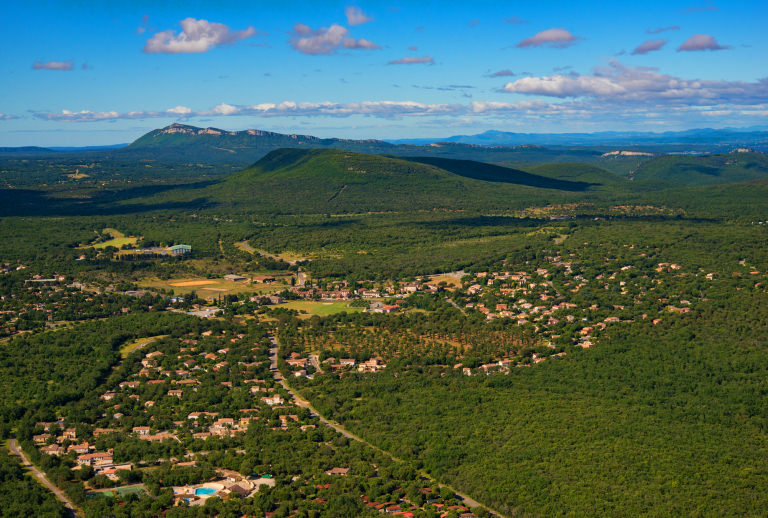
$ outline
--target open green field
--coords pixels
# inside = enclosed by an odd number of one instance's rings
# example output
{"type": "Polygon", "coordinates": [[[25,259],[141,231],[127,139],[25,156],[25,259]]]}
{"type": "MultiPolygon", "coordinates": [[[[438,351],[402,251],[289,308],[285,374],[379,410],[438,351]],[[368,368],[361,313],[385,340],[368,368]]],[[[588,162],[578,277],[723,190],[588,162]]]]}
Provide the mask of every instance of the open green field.
{"type": "Polygon", "coordinates": [[[100,491],[89,493],[88,496],[92,498],[98,498],[113,497],[117,495],[123,496],[130,495],[140,495],[148,493],[143,484],[134,485],[121,487],[111,489],[104,491],[100,491]]]}
{"type": "Polygon", "coordinates": [[[343,312],[355,312],[362,311],[362,308],[349,307],[349,301],[330,302],[312,301],[301,300],[299,301],[292,301],[282,304],[277,307],[299,311],[304,311],[308,314],[302,316],[308,318],[314,315],[321,316],[325,316],[343,312]]]}
{"type": "Polygon", "coordinates": [[[159,339],[160,339],[165,337],[169,335],[156,335],[158,336],[147,337],[135,339],[128,342],[120,348],[120,353],[123,358],[125,358],[130,354],[136,350],[144,347],[159,339]]]}
{"type": "Polygon", "coordinates": [[[280,253],[274,254],[267,252],[264,250],[254,248],[246,241],[234,242],[234,245],[239,249],[252,254],[257,253],[260,255],[278,260],[278,259],[292,264],[298,261],[302,261],[310,259],[296,252],[290,251],[284,251],[280,253]]]}
{"type": "Polygon", "coordinates": [[[111,246],[119,249],[126,244],[135,245],[138,241],[137,237],[126,236],[121,232],[113,228],[105,228],[102,233],[108,234],[113,237],[110,240],[93,245],[94,248],[101,249],[111,246]]]}

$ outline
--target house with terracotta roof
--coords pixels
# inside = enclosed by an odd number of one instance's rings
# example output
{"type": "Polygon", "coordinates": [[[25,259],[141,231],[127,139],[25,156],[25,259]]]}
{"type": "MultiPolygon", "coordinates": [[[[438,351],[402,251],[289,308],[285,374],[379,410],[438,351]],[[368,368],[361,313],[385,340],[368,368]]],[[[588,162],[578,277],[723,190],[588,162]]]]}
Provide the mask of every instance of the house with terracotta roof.
{"type": "Polygon", "coordinates": [[[326,475],[333,475],[346,476],[350,473],[350,468],[343,468],[335,467],[325,472],[326,475]]]}

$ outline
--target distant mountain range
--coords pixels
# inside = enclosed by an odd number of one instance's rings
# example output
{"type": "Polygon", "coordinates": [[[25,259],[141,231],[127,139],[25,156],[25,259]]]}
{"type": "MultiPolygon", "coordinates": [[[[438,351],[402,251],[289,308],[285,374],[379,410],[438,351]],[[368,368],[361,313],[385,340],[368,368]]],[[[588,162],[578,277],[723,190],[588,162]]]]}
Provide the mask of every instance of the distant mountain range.
{"type": "Polygon", "coordinates": [[[748,147],[768,152],[768,127],[758,127],[735,129],[700,129],[677,132],[652,133],[648,132],[613,132],[552,134],[503,132],[494,130],[474,135],[461,135],[440,139],[404,139],[391,141],[364,139],[321,138],[309,135],[283,134],[260,130],[229,131],[216,128],[202,128],[175,123],[169,126],[151,131],[128,145],[76,147],[36,147],[0,148],[1,155],[38,155],[54,153],[98,153],[114,159],[132,159],[137,158],[170,162],[189,161],[208,163],[226,163],[243,166],[252,164],[273,150],[284,148],[315,149],[340,149],[362,153],[407,156],[426,156],[494,162],[534,163],[539,162],[590,162],[607,152],[625,150],[643,151],[661,154],[674,152],[705,153],[730,151],[738,147],[748,147]]]}
{"type": "MultiPolygon", "coordinates": [[[[756,150],[756,141],[768,134],[753,127],[748,130],[697,130],[659,134],[647,133],[615,133],[553,135],[488,132],[472,137],[452,137],[458,140],[485,139],[489,142],[503,140],[507,142],[554,139],[590,140],[603,143],[598,146],[487,145],[450,141],[421,144],[399,144],[371,139],[357,140],[274,133],[260,130],[231,131],[177,124],[149,132],[127,146],[58,151],[46,148],[0,148],[0,156],[10,161],[9,169],[19,168],[43,182],[58,180],[85,159],[99,166],[89,170],[86,177],[95,179],[112,172],[115,179],[166,178],[171,175],[198,178],[222,177],[250,166],[279,150],[284,164],[289,157],[321,165],[327,171],[337,171],[333,166],[346,154],[355,153],[353,162],[360,162],[363,156],[376,156],[377,170],[391,166],[401,169],[402,163],[411,163],[420,172],[426,166],[451,175],[442,177],[451,185],[461,184],[468,189],[468,180],[510,185],[575,192],[594,189],[655,189],[677,186],[698,186],[756,180],[768,177],[768,156],[756,150]],[[287,152],[336,151],[341,153],[296,155],[287,152]],[[630,142],[666,142],[644,146],[630,146],[630,142]],[[706,153],[691,152],[697,145],[711,150],[706,153]],[[46,171],[50,168],[50,177],[40,176],[39,171],[46,171]],[[35,157],[36,163],[31,167],[27,157],[35,157]],[[675,153],[675,145],[686,150],[675,153]],[[716,144],[701,144],[708,139],[716,144]],[[693,144],[682,144],[687,138],[693,144]]],[[[375,179],[369,174],[350,180],[344,198],[349,198],[358,182],[375,179]]],[[[407,174],[395,183],[412,182],[407,174]]],[[[22,181],[25,177],[20,173],[13,181],[22,181]]]]}
{"type": "Polygon", "coordinates": [[[124,148],[115,151],[113,156],[123,158],[130,157],[159,160],[182,160],[213,163],[220,162],[248,165],[252,164],[273,150],[285,148],[312,149],[338,149],[361,153],[404,156],[425,156],[493,162],[513,161],[518,162],[530,162],[587,161],[599,156],[601,151],[592,150],[550,149],[530,145],[488,147],[479,145],[451,142],[412,145],[408,144],[396,144],[374,139],[359,139],[321,138],[307,135],[283,134],[259,130],[229,131],[213,128],[201,128],[179,124],[173,124],[164,128],[151,131],[124,148]]]}
{"type": "Polygon", "coordinates": [[[703,150],[718,151],[740,146],[748,146],[768,151],[768,127],[757,126],[749,128],[703,129],[659,133],[649,132],[607,132],[585,133],[517,133],[492,130],[473,135],[460,135],[439,139],[401,139],[388,141],[395,144],[405,144],[420,145],[438,142],[448,142],[489,146],[513,146],[525,144],[547,146],[573,146],[628,147],[635,148],[662,147],[666,149],[701,151],[703,150]]]}

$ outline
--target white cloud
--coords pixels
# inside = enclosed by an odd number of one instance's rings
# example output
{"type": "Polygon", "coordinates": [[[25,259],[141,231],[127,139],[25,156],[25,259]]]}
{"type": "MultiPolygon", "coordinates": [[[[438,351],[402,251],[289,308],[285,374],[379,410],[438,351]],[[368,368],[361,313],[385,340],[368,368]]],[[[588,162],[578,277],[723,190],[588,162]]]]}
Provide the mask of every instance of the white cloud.
{"type": "Polygon", "coordinates": [[[570,31],[560,28],[552,28],[538,33],[531,37],[525,39],[518,43],[517,47],[522,48],[531,47],[548,46],[551,48],[565,48],[572,45],[581,38],[573,35],[570,31]]]}
{"type": "Polygon", "coordinates": [[[149,111],[139,110],[122,113],[115,111],[95,112],[87,110],[77,111],[63,110],[59,112],[37,112],[33,114],[38,119],[69,122],[92,122],[105,120],[161,118],[228,116],[252,116],[263,117],[308,116],[344,117],[359,115],[387,118],[397,118],[402,116],[451,115],[468,111],[460,105],[428,104],[411,101],[374,101],[347,103],[320,102],[316,103],[300,103],[289,101],[279,103],[264,103],[253,105],[230,105],[223,102],[209,110],[197,111],[181,106],[161,111],[149,111]]]}
{"type": "Polygon", "coordinates": [[[615,60],[610,62],[609,66],[596,68],[592,75],[581,75],[577,74],[522,78],[506,84],[503,90],[509,93],[516,93],[564,98],[573,97],[582,97],[619,102],[658,102],[685,105],[709,105],[719,103],[755,104],[768,101],[768,77],[754,82],[686,79],[659,73],[657,69],[646,67],[626,67],[615,60]]]}
{"type": "Polygon", "coordinates": [[[73,63],[72,59],[67,61],[53,61],[43,62],[37,61],[34,63],[32,68],[35,70],[48,70],[69,71],[73,69],[73,63]]]}
{"type": "Polygon", "coordinates": [[[12,120],[17,119],[20,117],[13,115],[0,113],[0,120],[12,120]]]}
{"type": "MultiPolygon", "coordinates": [[[[716,123],[743,126],[745,121],[756,124],[763,123],[768,113],[768,79],[755,83],[734,83],[713,85],[709,82],[692,80],[708,90],[708,97],[699,92],[692,103],[688,96],[692,87],[689,81],[660,75],[648,69],[629,69],[628,75],[638,73],[634,77],[588,76],[569,91],[582,94],[579,98],[554,101],[539,99],[526,99],[514,102],[480,100],[462,104],[433,104],[415,101],[371,101],[340,103],[332,102],[302,102],[288,101],[247,105],[219,104],[206,110],[196,110],[181,106],[160,111],[142,110],[119,112],[115,110],[89,111],[32,112],[36,119],[63,122],[101,122],[125,119],[208,120],[221,117],[250,117],[255,119],[288,118],[338,119],[353,117],[367,117],[390,121],[416,117],[425,125],[433,124],[446,127],[458,120],[483,120],[487,124],[548,126],[551,130],[562,131],[563,124],[600,130],[608,126],[630,127],[637,124],[664,124],[669,128],[716,123]],[[615,80],[615,84],[608,85],[595,79],[615,80]],[[667,86],[676,85],[680,90],[671,93],[667,86]]],[[[561,94],[562,89],[552,91],[561,94]]]]}
{"type": "Polygon", "coordinates": [[[373,20],[373,18],[366,16],[360,7],[350,6],[345,9],[345,13],[347,21],[350,26],[356,26],[364,24],[369,22],[373,20]]]}
{"type": "Polygon", "coordinates": [[[683,51],[703,51],[708,50],[712,51],[728,49],[732,47],[728,46],[721,46],[713,36],[702,34],[695,34],[689,38],[678,48],[678,52],[683,51]]]}
{"type": "Polygon", "coordinates": [[[177,106],[174,108],[168,109],[167,112],[170,113],[185,116],[193,112],[190,108],[182,106],[177,106]]]}
{"type": "Polygon", "coordinates": [[[225,103],[221,103],[213,108],[212,111],[214,114],[221,115],[231,115],[237,113],[238,109],[236,106],[230,105],[225,103]]]}
{"type": "Polygon", "coordinates": [[[179,22],[183,30],[179,33],[171,29],[154,34],[147,42],[143,50],[146,53],[167,53],[171,54],[182,53],[203,53],[217,46],[229,44],[254,36],[257,32],[252,26],[240,31],[233,31],[226,25],[201,19],[199,20],[190,17],[179,22]]]}
{"type": "Polygon", "coordinates": [[[327,28],[313,29],[304,24],[296,23],[289,41],[293,48],[305,54],[314,55],[324,55],[334,53],[341,47],[348,49],[361,49],[372,50],[381,48],[376,43],[363,39],[355,39],[348,36],[349,30],[345,27],[335,24],[327,28]]]}
{"type": "Polygon", "coordinates": [[[512,17],[505,18],[505,23],[514,24],[525,24],[529,23],[528,21],[520,18],[516,16],[512,16],[512,17]]]}
{"type": "Polygon", "coordinates": [[[633,55],[643,55],[653,51],[657,51],[661,49],[667,42],[662,39],[652,39],[644,42],[633,50],[631,53],[633,55]]]}
{"type": "Polygon", "coordinates": [[[400,59],[394,60],[388,62],[389,65],[408,64],[434,64],[434,59],[430,56],[425,56],[421,57],[404,57],[400,59]]]}

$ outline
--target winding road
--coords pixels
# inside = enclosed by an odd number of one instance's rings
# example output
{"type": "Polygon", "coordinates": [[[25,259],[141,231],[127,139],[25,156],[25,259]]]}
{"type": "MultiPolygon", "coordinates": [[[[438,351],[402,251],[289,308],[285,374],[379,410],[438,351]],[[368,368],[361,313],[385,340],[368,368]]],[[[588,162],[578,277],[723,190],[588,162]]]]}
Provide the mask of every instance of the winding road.
{"type": "MultiPolygon", "coordinates": [[[[269,353],[270,361],[270,369],[274,377],[296,402],[297,406],[308,409],[311,414],[324,424],[332,428],[343,436],[366,445],[389,457],[397,462],[405,462],[390,453],[372,444],[358,436],[350,432],[341,425],[335,422],[329,420],[322,415],[306,400],[301,397],[287,382],[279,371],[277,365],[279,350],[279,346],[277,340],[274,335],[270,335],[271,344],[269,353]]],[[[432,476],[422,470],[418,473],[424,478],[436,484],[440,487],[445,487],[457,495],[462,502],[467,506],[471,508],[480,508],[485,509],[494,516],[503,517],[502,514],[475,500],[469,496],[458,491],[454,488],[448,485],[435,480],[432,476]]]]}
{"type": "Polygon", "coordinates": [[[76,517],[82,515],[67,496],[56,486],[48,479],[46,475],[30,462],[23,451],[18,444],[15,438],[9,440],[9,448],[12,454],[20,457],[23,466],[29,470],[37,480],[48,488],[56,497],[60,501],[61,501],[70,513],[72,517],[76,517]]]}

